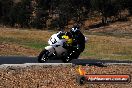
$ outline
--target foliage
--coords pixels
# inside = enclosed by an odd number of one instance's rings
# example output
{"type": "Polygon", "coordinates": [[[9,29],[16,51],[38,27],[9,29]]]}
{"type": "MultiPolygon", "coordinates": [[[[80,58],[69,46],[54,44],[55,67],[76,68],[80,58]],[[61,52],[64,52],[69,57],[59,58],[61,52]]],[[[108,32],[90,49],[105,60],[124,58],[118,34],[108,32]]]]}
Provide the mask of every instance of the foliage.
{"type": "Polygon", "coordinates": [[[74,23],[82,23],[88,18],[92,18],[92,15],[89,13],[93,13],[96,17],[97,15],[97,13],[95,14],[94,12],[98,12],[98,17],[101,17],[102,19],[102,23],[106,24],[112,21],[114,19],[110,18],[113,17],[116,19],[118,19],[122,17],[122,16],[121,12],[126,10],[126,8],[129,12],[131,16],[132,12],[132,0],[0,0],[0,24],[2,25],[16,27],[16,26],[19,27],[39,28],[40,29],[53,27],[52,28],[62,29],[66,26],[67,26],[69,21],[73,19],[74,23]]]}

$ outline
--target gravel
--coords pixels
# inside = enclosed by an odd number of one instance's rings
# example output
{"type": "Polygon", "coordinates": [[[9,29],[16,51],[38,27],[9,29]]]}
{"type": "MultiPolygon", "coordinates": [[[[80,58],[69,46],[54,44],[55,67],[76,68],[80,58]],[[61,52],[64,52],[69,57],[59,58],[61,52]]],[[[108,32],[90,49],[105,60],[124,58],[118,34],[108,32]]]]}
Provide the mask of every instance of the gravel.
{"type": "MultiPolygon", "coordinates": [[[[5,68],[0,68],[0,88],[132,88],[132,82],[124,84],[104,84],[86,84],[81,86],[77,84],[76,79],[77,75],[79,74],[77,71],[78,66],[73,66],[69,65],[63,66],[65,65],[54,66],[48,65],[42,66],[32,65],[34,66],[21,67],[17,66],[19,67],[9,66],[5,68]]],[[[128,74],[132,75],[132,65],[109,65],[106,67],[88,66],[84,66],[87,72],[87,74],[128,74]]]]}

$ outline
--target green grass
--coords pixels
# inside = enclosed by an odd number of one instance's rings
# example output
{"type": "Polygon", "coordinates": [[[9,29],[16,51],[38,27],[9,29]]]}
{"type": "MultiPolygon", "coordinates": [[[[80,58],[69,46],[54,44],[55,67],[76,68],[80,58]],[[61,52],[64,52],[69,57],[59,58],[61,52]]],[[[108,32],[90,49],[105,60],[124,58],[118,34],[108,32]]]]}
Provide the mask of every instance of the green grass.
{"type": "Polygon", "coordinates": [[[47,43],[45,42],[43,42],[36,40],[23,39],[19,39],[11,37],[0,37],[0,42],[12,43],[17,44],[23,45],[34,49],[41,49],[45,47],[46,45],[47,47],[47,43]]]}
{"type": "Polygon", "coordinates": [[[90,52],[85,53],[85,52],[81,54],[81,57],[87,57],[92,59],[96,58],[97,59],[103,59],[116,60],[132,60],[132,55],[131,54],[127,55],[129,54],[126,55],[122,54],[118,55],[120,54],[103,54],[90,52]]]}

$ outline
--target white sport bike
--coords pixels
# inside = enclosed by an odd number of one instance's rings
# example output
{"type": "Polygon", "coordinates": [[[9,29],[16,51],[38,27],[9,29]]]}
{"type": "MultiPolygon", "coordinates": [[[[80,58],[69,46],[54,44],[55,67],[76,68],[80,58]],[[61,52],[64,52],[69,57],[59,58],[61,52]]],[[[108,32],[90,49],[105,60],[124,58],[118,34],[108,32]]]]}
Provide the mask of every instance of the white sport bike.
{"type": "Polygon", "coordinates": [[[67,49],[64,48],[63,45],[66,41],[65,39],[61,38],[62,32],[58,32],[60,33],[54,34],[52,35],[48,41],[49,46],[46,46],[44,50],[42,50],[38,57],[38,62],[43,63],[45,62],[49,59],[61,59],[64,63],[65,61],[65,63],[70,61],[72,59],[64,59],[64,58],[67,54],[67,49]]]}
{"type": "MultiPolygon", "coordinates": [[[[66,58],[66,57],[68,53],[67,48],[66,50],[63,46],[65,42],[66,44],[66,39],[62,38],[62,36],[64,33],[60,31],[59,33],[55,34],[52,35],[48,41],[49,46],[46,46],[44,50],[42,50],[38,57],[38,62],[43,63],[47,61],[49,59],[53,60],[56,59],[60,59],[65,63],[69,62],[73,59],[78,59],[76,58],[66,58]]],[[[87,39],[85,36],[85,43],[87,39]]]]}

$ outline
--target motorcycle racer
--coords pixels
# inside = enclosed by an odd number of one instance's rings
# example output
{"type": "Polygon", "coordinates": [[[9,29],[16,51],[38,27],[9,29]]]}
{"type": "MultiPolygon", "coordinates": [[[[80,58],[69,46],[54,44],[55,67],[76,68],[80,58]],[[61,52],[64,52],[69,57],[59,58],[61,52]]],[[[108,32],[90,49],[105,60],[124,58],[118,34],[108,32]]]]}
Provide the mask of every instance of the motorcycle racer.
{"type": "Polygon", "coordinates": [[[62,38],[66,39],[66,42],[63,43],[63,47],[67,49],[68,53],[66,57],[62,59],[65,61],[65,62],[70,60],[74,58],[75,59],[77,59],[82,52],[84,51],[85,47],[85,39],[86,39],[84,35],[81,33],[79,25],[74,25],[76,26],[73,26],[69,32],[64,32],[66,33],[62,32],[64,33],[62,37],[62,38]]]}
{"type": "Polygon", "coordinates": [[[66,48],[65,46],[67,46],[67,47],[72,45],[73,41],[72,37],[70,36],[72,35],[67,32],[65,32],[59,31],[57,34],[58,38],[63,39],[65,39],[65,42],[63,42],[63,46],[66,48]]]}
{"type": "Polygon", "coordinates": [[[73,41],[72,43],[72,47],[70,47],[69,51],[68,49],[68,54],[66,58],[68,59],[72,58],[77,59],[81,53],[82,52],[84,51],[85,47],[85,36],[81,33],[80,28],[78,25],[75,25],[70,31],[69,33],[71,33],[73,41]]]}

